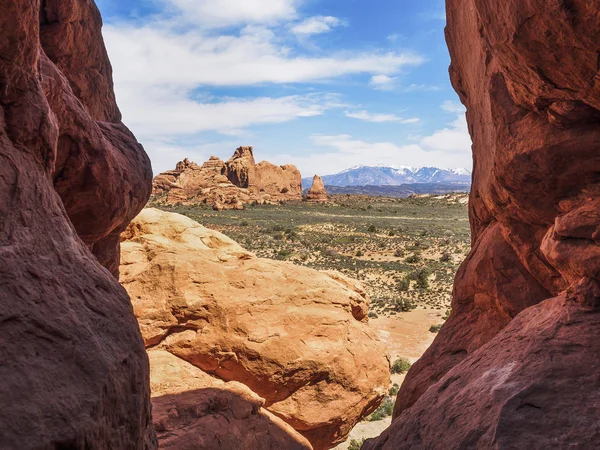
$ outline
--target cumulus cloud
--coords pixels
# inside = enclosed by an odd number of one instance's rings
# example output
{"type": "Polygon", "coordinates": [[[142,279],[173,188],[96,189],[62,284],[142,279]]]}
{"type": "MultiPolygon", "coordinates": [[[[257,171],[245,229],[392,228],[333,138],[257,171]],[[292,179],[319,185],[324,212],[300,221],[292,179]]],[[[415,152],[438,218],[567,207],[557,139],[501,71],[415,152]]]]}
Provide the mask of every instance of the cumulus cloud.
{"type": "Polygon", "coordinates": [[[346,111],[345,114],[346,117],[376,123],[384,123],[389,122],[405,124],[412,124],[417,123],[421,120],[418,118],[403,118],[393,114],[384,114],[370,113],[365,110],[353,112],[346,111]]]}
{"type": "Polygon", "coordinates": [[[398,85],[398,78],[390,76],[383,74],[379,74],[371,77],[369,84],[373,89],[385,91],[390,91],[396,89],[398,85]]]}
{"type": "Polygon", "coordinates": [[[420,143],[424,148],[435,151],[454,152],[464,152],[470,150],[471,146],[471,139],[468,130],[466,118],[462,113],[457,119],[450,123],[448,127],[437,131],[430,136],[427,136],[421,139],[420,143]]]}
{"type": "Polygon", "coordinates": [[[465,113],[466,109],[461,103],[453,101],[447,100],[441,106],[442,110],[446,112],[458,114],[462,114],[465,113]]]}
{"type": "Polygon", "coordinates": [[[244,86],[262,83],[300,83],[319,81],[354,74],[393,74],[408,66],[415,66],[423,63],[423,57],[412,53],[380,52],[365,52],[342,53],[313,57],[302,55],[294,55],[284,46],[279,45],[273,32],[263,27],[246,27],[238,34],[211,36],[196,31],[180,34],[167,27],[157,26],[136,27],[129,25],[118,26],[110,25],[105,27],[104,33],[115,72],[115,79],[119,83],[169,84],[215,86],[244,86]]]}
{"type": "Polygon", "coordinates": [[[332,16],[315,16],[306,19],[303,21],[293,26],[290,30],[293,33],[297,35],[310,35],[326,33],[332,31],[333,28],[340,26],[347,26],[347,22],[332,16]]]}
{"type": "Polygon", "coordinates": [[[271,24],[279,21],[293,19],[297,14],[297,7],[300,0],[164,0],[164,2],[181,15],[184,20],[191,22],[198,26],[202,26],[206,28],[215,28],[249,24],[271,24]]]}

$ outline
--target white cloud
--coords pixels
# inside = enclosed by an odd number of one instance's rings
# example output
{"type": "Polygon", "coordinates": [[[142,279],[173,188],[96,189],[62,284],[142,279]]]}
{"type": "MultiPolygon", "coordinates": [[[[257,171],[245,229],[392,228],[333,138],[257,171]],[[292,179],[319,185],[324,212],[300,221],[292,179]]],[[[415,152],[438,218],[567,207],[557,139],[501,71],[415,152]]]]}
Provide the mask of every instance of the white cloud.
{"type": "Polygon", "coordinates": [[[412,124],[417,123],[421,120],[418,118],[404,118],[397,116],[393,114],[374,114],[364,110],[360,111],[352,112],[346,111],[345,114],[346,117],[375,123],[379,123],[392,122],[404,124],[412,124]]]}
{"type": "Polygon", "coordinates": [[[306,19],[303,21],[293,26],[290,30],[293,34],[300,35],[309,35],[326,33],[332,31],[333,28],[340,26],[347,26],[347,22],[335,17],[329,16],[315,16],[306,19]]]}
{"type": "Polygon", "coordinates": [[[279,45],[273,32],[263,27],[246,27],[237,35],[209,36],[196,31],[180,34],[162,26],[148,26],[142,27],[109,25],[105,27],[104,34],[114,69],[116,83],[170,84],[193,86],[239,86],[263,83],[292,83],[320,81],[351,74],[393,74],[408,66],[416,66],[424,61],[422,57],[412,53],[380,52],[358,53],[339,53],[324,57],[294,56],[287,47],[279,45]]]}
{"type": "Polygon", "coordinates": [[[398,81],[398,78],[382,74],[378,74],[371,77],[369,84],[372,88],[377,89],[375,90],[390,91],[396,89],[398,81]]]}
{"type": "Polygon", "coordinates": [[[273,123],[282,123],[296,119],[322,115],[326,110],[337,106],[338,97],[330,94],[317,94],[299,95],[274,98],[269,97],[249,98],[226,98],[208,103],[200,103],[188,98],[187,89],[162,87],[155,87],[149,90],[140,89],[130,85],[118,90],[119,100],[125,121],[141,139],[155,139],[159,137],[189,135],[207,131],[215,131],[225,134],[240,134],[242,129],[254,125],[273,123]]]}
{"type": "Polygon", "coordinates": [[[468,130],[466,118],[464,114],[461,114],[451,123],[449,127],[437,131],[430,136],[425,137],[420,141],[421,145],[427,149],[434,151],[455,152],[464,152],[470,150],[471,146],[471,139],[468,130]]]}
{"type": "Polygon", "coordinates": [[[447,112],[457,114],[461,114],[465,113],[466,109],[465,108],[461,103],[448,100],[441,105],[442,110],[446,111],[447,112]]]}
{"type": "Polygon", "coordinates": [[[214,28],[250,24],[271,24],[282,20],[295,18],[297,12],[296,8],[300,0],[163,0],[181,14],[182,19],[207,28],[214,28]]]}
{"type": "Polygon", "coordinates": [[[433,166],[444,168],[465,167],[470,168],[472,164],[471,160],[470,145],[462,149],[459,154],[452,151],[434,149],[420,144],[399,145],[392,142],[369,142],[354,138],[350,135],[343,134],[341,135],[315,135],[310,138],[315,146],[331,149],[312,154],[304,154],[300,156],[284,154],[272,158],[274,162],[281,164],[287,161],[297,165],[303,174],[307,176],[316,172],[321,175],[333,174],[352,166],[362,164],[377,165],[375,164],[390,165],[433,166]]]}

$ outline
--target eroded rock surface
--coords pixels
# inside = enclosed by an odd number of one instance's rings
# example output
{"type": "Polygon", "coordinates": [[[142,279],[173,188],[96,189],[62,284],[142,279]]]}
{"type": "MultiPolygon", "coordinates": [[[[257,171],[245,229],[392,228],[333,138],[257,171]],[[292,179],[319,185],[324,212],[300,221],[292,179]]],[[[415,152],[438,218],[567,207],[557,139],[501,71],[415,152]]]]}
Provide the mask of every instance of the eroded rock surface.
{"type": "Polygon", "coordinates": [[[308,202],[319,203],[328,203],[328,198],[324,183],[321,177],[315,174],[312,185],[307,194],[306,199],[308,202]]]}
{"type": "Polygon", "coordinates": [[[236,382],[225,382],[211,376],[187,362],[164,350],[149,350],[153,412],[153,418],[161,449],[186,450],[206,449],[217,450],[254,450],[261,449],[312,450],[310,443],[289,425],[263,408],[265,401],[244,385],[236,382]]]}
{"type": "Polygon", "coordinates": [[[467,110],[467,117],[474,146],[474,177],[470,203],[473,249],[456,278],[452,315],[426,354],[410,371],[399,393],[392,427],[377,440],[367,443],[365,449],[436,448],[442,436],[445,448],[542,448],[572,445],[587,449],[600,432],[593,420],[599,410],[597,364],[598,346],[592,337],[598,331],[598,286],[600,262],[598,244],[600,181],[600,89],[597,54],[600,49],[600,1],[549,1],[535,0],[496,2],[480,0],[447,0],[447,38],[452,59],[451,79],[467,110]]]}
{"type": "Polygon", "coordinates": [[[186,217],[146,208],[123,234],[121,282],[131,295],[137,317],[147,346],[164,350],[223,380],[241,382],[265,400],[264,408],[290,425],[308,439],[315,449],[327,449],[342,441],[356,423],[375,409],[389,386],[389,362],[385,349],[367,323],[369,298],[357,282],[337,273],[325,273],[288,263],[258,258],[222,234],[207,229],[186,217]]]}
{"type": "Polygon", "coordinates": [[[119,265],[119,235],[148,200],[151,187],[151,167],[145,152],[121,121],[112,88],[111,68],[101,36],[101,16],[92,0],[47,0],[43,2],[5,0],[0,7],[0,361],[0,447],[14,449],[156,449],[150,414],[148,361],[128,296],[115,279],[119,265]]]}
{"type": "Polygon", "coordinates": [[[301,174],[294,165],[277,166],[265,161],[256,164],[252,147],[239,147],[227,162],[213,156],[201,166],[187,160],[178,163],[175,170],[165,172],[154,178],[153,185],[153,194],[158,201],[164,201],[171,204],[176,203],[189,204],[202,203],[211,204],[215,210],[230,209],[242,209],[245,205],[256,202],[261,204],[285,201],[297,201],[302,199],[301,174]]]}

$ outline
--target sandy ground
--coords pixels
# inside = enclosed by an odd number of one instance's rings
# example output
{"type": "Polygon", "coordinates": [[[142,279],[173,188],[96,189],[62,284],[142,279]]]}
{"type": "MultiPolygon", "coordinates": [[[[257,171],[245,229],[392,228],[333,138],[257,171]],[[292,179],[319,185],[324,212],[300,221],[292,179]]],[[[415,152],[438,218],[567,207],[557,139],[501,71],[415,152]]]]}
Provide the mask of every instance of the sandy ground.
{"type": "MultiPolygon", "coordinates": [[[[395,316],[370,319],[370,324],[378,333],[381,339],[387,346],[393,361],[400,357],[408,358],[413,363],[421,357],[434,340],[435,334],[428,331],[432,325],[443,323],[440,310],[425,309],[421,308],[405,313],[400,313],[395,316]]],[[[363,438],[370,438],[378,436],[391,424],[391,417],[380,421],[359,423],[351,432],[347,441],[337,446],[332,450],[347,450],[351,440],[355,439],[359,441],[363,438]]],[[[391,385],[396,384],[401,385],[405,377],[404,375],[391,375],[391,385]]]]}

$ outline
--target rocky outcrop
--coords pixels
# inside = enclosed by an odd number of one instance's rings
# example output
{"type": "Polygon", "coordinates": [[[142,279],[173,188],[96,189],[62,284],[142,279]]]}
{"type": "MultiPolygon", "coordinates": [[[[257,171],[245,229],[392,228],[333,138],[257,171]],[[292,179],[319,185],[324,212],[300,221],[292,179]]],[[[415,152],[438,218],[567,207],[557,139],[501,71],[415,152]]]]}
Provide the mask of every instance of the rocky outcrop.
{"type": "Polygon", "coordinates": [[[204,203],[212,205],[216,209],[241,209],[248,203],[275,203],[283,201],[297,201],[302,199],[301,174],[294,165],[276,166],[268,162],[255,163],[253,147],[239,147],[227,162],[213,156],[200,167],[187,159],[178,163],[175,170],[165,172],[154,178],[153,185],[153,195],[157,201],[164,201],[171,204],[177,203],[188,204],[204,203]]]}
{"type": "Polygon", "coordinates": [[[309,190],[305,199],[309,202],[318,203],[324,203],[328,202],[327,192],[326,191],[325,186],[321,177],[317,175],[314,175],[312,186],[309,190]]]}
{"type": "Polygon", "coordinates": [[[151,378],[153,417],[161,449],[186,450],[204,449],[219,450],[246,450],[269,449],[312,450],[310,443],[290,426],[263,408],[265,401],[241,383],[233,382],[224,382],[213,377],[194,366],[164,350],[148,350],[151,367],[151,378]]]}
{"type": "Polygon", "coordinates": [[[473,248],[456,279],[452,315],[426,354],[410,371],[399,393],[393,425],[378,440],[367,443],[365,449],[435,448],[442,435],[445,448],[545,448],[566,446],[593,447],[599,429],[595,423],[600,404],[594,393],[598,391],[597,363],[599,346],[593,337],[599,325],[600,265],[598,245],[600,182],[600,89],[597,54],[600,47],[599,1],[551,1],[534,0],[498,2],[448,0],[447,37],[452,58],[451,79],[465,106],[474,147],[474,179],[470,202],[473,248]]]}
{"type": "Polygon", "coordinates": [[[146,208],[123,234],[121,281],[131,296],[147,347],[164,350],[223,380],[240,382],[265,400],[264,408],[290,425],[308,439],[315,449],[327,449],[342,441],[357,422],[375,409],[385,394],[389,383],[389,362],[385,349],[367,323],[369,298],[358,283],[335,272],[325,273],[288,263],[257,258],[223,235],[205,228],[185,217],[146,208]]]}
{"type": "Polygon", "coordinates": [[[157,447],[150,417],[148,360],[127,294],[115,280],[119,265],[119,234],[146,203],[151,187],[151,170],[148,158],[129,130],[122,124],[112,89],[111,69],[102,40],[100,14],[92,1],[76,0],[33,2],[9,0],[2,3],[0,18],[0,324],[0,405],[0,446],[13,449],[70,448],[109,449],[151,449],[157,447]]]}

